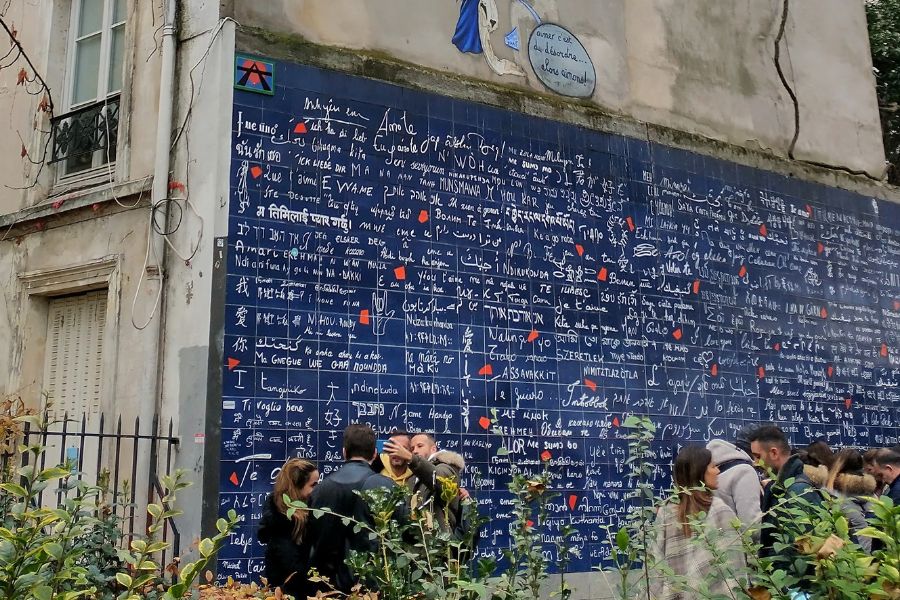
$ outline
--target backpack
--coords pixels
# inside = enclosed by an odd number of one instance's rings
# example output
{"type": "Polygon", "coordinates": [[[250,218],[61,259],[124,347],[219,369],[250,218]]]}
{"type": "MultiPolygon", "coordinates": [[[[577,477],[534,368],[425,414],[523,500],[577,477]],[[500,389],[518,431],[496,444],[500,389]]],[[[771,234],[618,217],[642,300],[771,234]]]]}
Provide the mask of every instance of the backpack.
{"type": "Polygon", "coordinates": [[[733,467],[741,464],[745,464],[752,467],[753,463],[748,460],[740,458],[728,460],[717,465],[719,470],[720,474],[725,472],[733,467]]]}

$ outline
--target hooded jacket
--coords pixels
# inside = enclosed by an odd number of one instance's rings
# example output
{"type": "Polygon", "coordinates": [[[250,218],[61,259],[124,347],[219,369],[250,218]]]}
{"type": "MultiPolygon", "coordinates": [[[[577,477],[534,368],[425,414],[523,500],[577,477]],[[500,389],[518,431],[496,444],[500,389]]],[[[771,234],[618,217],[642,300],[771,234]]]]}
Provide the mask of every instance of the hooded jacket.
{"type": "Polygon", "coordinates": [[[738,460],[718,476],[718,489],[713,491],[714,496],[722,500],[736,515],[746,529],[752,529],[754,538],[759,538],[759,525],[762,513],[761,509],[762,487],[750,456],[730,442],[716,439],[709,442],[706,447],[711,453],[713,462],[718,466],[738,460]]]}
{"type": "Polygon", "coordinates": [[[390,455],[386,453],[381,453],[372,468],[386,477],[390,478],[397,486],[407,486],[411,491],[411,481],[413,477],[413,472],[407,467],[404,473],[398,476],[394,474],[390,461],[390,455]]]}
{"type": "Polygon", "coordinates": [[[458,516],[460,511],[460,499],[458,493],[460,482],[460,475],[465,466],[464,457],[454,452],[441,449],[426,460],[418,456],[413,456],[409,466],[414,475],[412,484],[414,508],[430,508],[436,522],[444,530],[452,531],[456,528],[458,516]],[[457,490],[449,503],[443,500],[445,493],[449,495],[453,490],[445,490],[442,479],[451,481],[457,490]]]}
{"type": "MultiPolygon", "coordinates": [[[[844,472],[835,477],[833,494],[840,500],[840,507],[848,521],[853,538],[866,553],[872,553],[872,538],[856,535],[857,532],[868,525],[866,516],[869,511],[865,497],[874,495],[877,481],[870,474],[844,472]]],[[[804,473],[815,486],[824,487],[828,478],[828,471],[824,466],[812,467],[807,465],[804,469],[804,473]]]]}

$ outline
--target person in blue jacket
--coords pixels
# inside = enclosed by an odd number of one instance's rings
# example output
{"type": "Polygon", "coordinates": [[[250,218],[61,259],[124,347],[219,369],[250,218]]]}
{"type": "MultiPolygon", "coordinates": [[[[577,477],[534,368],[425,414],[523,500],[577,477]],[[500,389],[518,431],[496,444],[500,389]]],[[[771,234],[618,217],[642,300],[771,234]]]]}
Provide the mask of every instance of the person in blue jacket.
{"type": "Polygon", "coordinates": [[[889,496],[893,501],[895,505],[900,504],[900,453],[896,452],[893,449],[885,448],[880,450],[875,454],[873,464],[877,473],[886,486],[885,495],[889,496]]]}
{"type": "Polygon", "coordinates": [[[791,573],[799,579],[798,587],[806,589],[813,574],[808,571],[798,572],[795,565],[796,552],[793,548],[794,539],[808,528],[809,523],[796,523],[794,517],[787,513],[787,509],[808,506],[821,506],[823,499],[822,493],[804,472],[804,464],[800,458],[791,452],[791,447],[785,434],[778,426],[768,425],[756,429],[750,437],[752,455],[755,460],[775,473],[777,478],[765,484],[762,502],[762,521],[760,558],[770,560],[774,568],[791,573]],[[781,551],[777,550],[779,541],[787,545],[781,551]]]}

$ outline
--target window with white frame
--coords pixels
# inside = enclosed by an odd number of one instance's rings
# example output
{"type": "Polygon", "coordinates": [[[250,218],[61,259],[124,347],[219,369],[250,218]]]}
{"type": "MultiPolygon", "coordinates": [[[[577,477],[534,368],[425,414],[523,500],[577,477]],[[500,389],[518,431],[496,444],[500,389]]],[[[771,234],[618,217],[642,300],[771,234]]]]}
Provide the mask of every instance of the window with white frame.
{"type": "Polygon", "coordinates": [[[115,162],[119,115],[119,96],[122,86],[125,49],[125,32],[127,0],[72,0],[67,55],[65,112],[54,121],[53,161],[62,163],[61,176],[83,173],[102,166],[107,168],[115,162]]]}
{"type": "Polygon", "coordinates": [[[102,367],[103,344],[106,319],[108,290],[99,290],[49,299],[44,375],[44,389],[51,407],[50,413],[53,418],[60,419],[65,415],[79,419],[83,416],[89,419],[99,414],[101,409],[102,367]]]}

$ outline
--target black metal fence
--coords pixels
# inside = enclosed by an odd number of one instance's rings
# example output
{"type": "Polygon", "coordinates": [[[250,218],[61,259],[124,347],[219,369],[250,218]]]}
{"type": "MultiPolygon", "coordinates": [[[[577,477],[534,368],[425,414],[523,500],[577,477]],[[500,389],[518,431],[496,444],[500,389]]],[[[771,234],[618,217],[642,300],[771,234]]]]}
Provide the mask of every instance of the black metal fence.
{"type": "MultiPolygon", "coordinates": [[[[112,508],[120,518],[124,545],[146,532],[147,504],[161,502],[165,494],[161,478],[172,473],[173,455],[180,441],[174,434],[173,420],[169,420],[165,433],[161,433],[159,416],[154,416],[149,426],[138,417],[124,424],[120,415],[111,427],[103,414],[92,418],[82,414],[81,420],[65,417],[44,431],[34,431],[27,422],[21,436],[25,445],[39,444],[45,449],[39,456],[39,469],[64,464],[71,465],[75,476],[90,484],[99,484],[103,480],[112,500],[112,508]]],[[[174,521],[169,518],[161,534],[163,541],[171,542],[171,548],[160,556],[160,564],[164,566],[181,552],[181,536],[174,521]]],[[[65,498],[63,489],[49,487],[40,492],[39,501],[41,506],[60,506],[65,498]]],[[[26,453],[19,455],[2,453],[0,466],[5,473],[10,461],[18,459],[23,467],[28,465],[33,455],[26,453]]]]}

